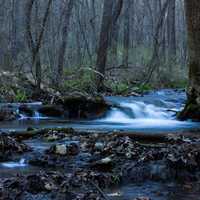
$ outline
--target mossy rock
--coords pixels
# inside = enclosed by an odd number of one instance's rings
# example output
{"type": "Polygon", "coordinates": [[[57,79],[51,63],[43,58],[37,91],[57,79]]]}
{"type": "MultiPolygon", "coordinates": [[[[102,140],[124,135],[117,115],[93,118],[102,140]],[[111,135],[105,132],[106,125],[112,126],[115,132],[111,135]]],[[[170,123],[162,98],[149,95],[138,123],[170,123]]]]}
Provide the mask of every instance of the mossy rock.
{"type": "Polygon", "coordinates": [[[99,96],[89,96],[77,94],[73,94],[73,95],[63,97],[62,100],[60,100],[59,104],[61,104],[66,112],[68,112],[68,115],[69,119],[87,119],[98,118],[104,115],[107,110],[109,109],[110,105],[105,101],[103,97],[99,96]]]}
{"type": "Polygon", "coordinates": [[[200,121],[200,105],[197,104],[193,102],[191,103],[192,102],[188,102],[185,107],[182,111],[178,113],[177,117],[179,120],[183,120],[192,119],[194,121],[200,121]]]}

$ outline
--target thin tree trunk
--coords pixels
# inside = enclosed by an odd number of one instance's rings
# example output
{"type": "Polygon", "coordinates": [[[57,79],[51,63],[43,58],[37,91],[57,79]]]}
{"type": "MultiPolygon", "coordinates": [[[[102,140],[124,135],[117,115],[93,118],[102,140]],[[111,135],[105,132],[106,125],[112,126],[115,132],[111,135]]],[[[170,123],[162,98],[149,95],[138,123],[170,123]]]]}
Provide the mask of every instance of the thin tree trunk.
{"type": "Polygon", "coordinates": [[[74,0],[69,0],[69,2],[67,2],[66,9],[64,17],[64,23],[65,23],[62,29],[62,42],[59,50],[58,57],[58,63],[57,72],[56,81],[55,81],[57,86],[59,86],[63,79],[64,66],[64,62],[66,50],[67,44],[67,39],[69,31],[70,18],[72,13],[72,11],[74,4],[74,0]]]}
{"type": "Polygon", "coordinates": [[[126,2],[126,6],[124,20],[124,37],[123,41],[124,43],[123,47],[124,45],[123,56],[123,63],[124,67],[128,68],[129,58],[129,52],[130,36],[130,4],[131,4],[130,0],[129,0],[126,2]]]}
{"type": "Polygon", "coordinates": [[[169,4],[168,11],[168,19],[167,17],[168,23],[168,40],[169,46],[168,44],[169,49],[168,47],[169,53],[168,51],[169,57],[170,60],[172,57],[176,57],[176,33],[175,16],[176,0],[171,0],[169,4]]]}
{"type": "MultiPolygon", "coordinates": [[[[28,1],[27,6],[26,25],[26,29],[27,35],[28,45],[31,51],[32,55],[32,65],[33,69],[35,67],[36,85],[37,90],[40,90],[41,84],[42,71],[41,67],[40,58],[39,52],[42,44],[42,40],[44,35],[46,25],[50,10],[51,5],[53,1],[54,0],[49,0],[47,6],[43,20],[40,32],[38,30],[37,32],[35,41],[33,38],[31,24],[31,18],[33,6],[35,2],[37,3],[37,1],[33,0],[29,0],[31,1],[28,1]]],[[[37,8],[36,9],[37,11],[37,8]]]]}

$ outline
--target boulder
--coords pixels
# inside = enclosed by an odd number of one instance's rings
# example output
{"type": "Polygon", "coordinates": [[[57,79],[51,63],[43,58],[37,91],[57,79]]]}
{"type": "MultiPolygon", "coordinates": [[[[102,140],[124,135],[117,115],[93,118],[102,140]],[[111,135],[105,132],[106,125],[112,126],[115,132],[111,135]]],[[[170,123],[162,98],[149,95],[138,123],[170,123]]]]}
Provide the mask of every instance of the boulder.
{"type": "Polygon", "coordinates": [[[68,144],[58,144],[52,146],[52,148],[51,146],[49,150],[47,150],[47,153],[60,155],[61,156],[75,156],[79,154],[79,145],[77,143],[73,142],[72,142],[68,144]]]}
{"type": "Polygon", "coordinates": [[[37,111],[43,115],[50,117],[62,117],[64,115],[64,111],[61,106],[51,105],[45,105],[47,106],[43,106],[37,111]]]}
{"type": "Polygon", "coordinates": [[[68,113],[68,117],[71,119],[90,119],[102,117],[105,113],[110,107],[107,102],[105,102],[104,98],[100,96],[92,97],[79,94],[72,94],[74,95],[65,96],[64,98],[60,99],[58,103],[62,105],[65,111],[66,110],[68,113]]]}
{"type": "Polygon", "coordinates": [[[24,114],[29,117],[33,117],[34,113],[34,111],[26,105],[23,105],[23,104],[19,106],[19,112],[23,114],[24,114]]]}

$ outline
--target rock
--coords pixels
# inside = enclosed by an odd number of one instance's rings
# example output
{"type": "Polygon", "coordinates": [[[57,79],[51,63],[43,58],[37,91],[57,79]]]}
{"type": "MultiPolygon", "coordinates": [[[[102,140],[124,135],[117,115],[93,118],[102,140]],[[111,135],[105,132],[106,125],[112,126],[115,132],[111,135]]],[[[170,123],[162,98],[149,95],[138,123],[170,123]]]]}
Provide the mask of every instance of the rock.
{"type": "Polygon", "coordinates": [[[77,143],[71,142],[73,143],[65,144],[59,144],[52,146],[48,151],[47,149],[47,153],[60,155],[63,156],[67,155],[70,156],[77,156],[75,155],[79,154],[79,145],[77,143]]]}
{"type": "Polygon", "coordinates": [[[104,147],[104,144],[101,142],[96,142],[94,148],[94,149],[98,151],[102,151],[104,147]]]}
{"type": "Polygon", "coordinates": [[[17,119],[17,114],[8,108],[4,107],[2,108],[0,108],[0,121],[11,121],[17,119]]]}
{"type": "Polygon", "coordinates": [[[115,164],[112,158],[111,157],[107,157],[105,158],[104,158],[95,162],[94,161],[91,165],[91,167],[97,169],[101,171],[111,171],[113,168],[115,164]]]}
{"type": "Polygon", "coordinates": [[[26,116],[31,117],[34,115],[34,111],[26,105],[23,105],[23,104],[19,106],[19,112],[26,115],[26,116]]]}
{"type": "Polygon", "coordinates": [[[61,106],[51,105],[45,105],[47,106],[43,106],[37,111],[43,115],[50,117],[62,117],[64,115],[64,111],[61,106]]]}
{"type": "Polygon", "coordinates": [[[42,176],[36,175],[31,175],[27,177],[27,183],[26,188],[27,186],[27,191],[33,194],[37,194],[42,192],[45,191],[46,191],[45,184],[41,177],[42,176]]]}
{"type": "Polygon", "coordinates": [[[56,147],[55,153],[61,155],[66,155],[67,153],[67,146],[64,144],[60,145],[56,145],[55,149],[56,147]]]}
{"type": "Polygon", "coordinates": [[[108,105],[102,97],[98,96],[94,97],[90,96],[86,96],[81,94],[72,94],[68,96],[66,96],[64,97],[57,102],[58,104],[63,106],[64,110],[68,112],[68,117],[71,119],[91,119],[95,118],[102,117],[105,113],[110,107],[110,105],[108,105]]]}
{"type": "Polygon", "coordinates": [[[138,197],[133,200],[152,200],[148,197],[138,197]]]}
{"type": "Polygon", "coordinates": [[[28,146],[22,143],[16,141],[15,139],[8,136],[0,135],[0,161],[4,161],[8,159],[8,157],[12,156],[14,154],[21,154],[23,153],[31,150],[28,146]]]}
{"type": "Polygon", "coordinates": [[[54,130],[50,130],[44,135],[44,139],[48,142],[51,142],[61,139],[65,137],[65,134],[63,133],[59,133],[58,131],[54,130]]]}

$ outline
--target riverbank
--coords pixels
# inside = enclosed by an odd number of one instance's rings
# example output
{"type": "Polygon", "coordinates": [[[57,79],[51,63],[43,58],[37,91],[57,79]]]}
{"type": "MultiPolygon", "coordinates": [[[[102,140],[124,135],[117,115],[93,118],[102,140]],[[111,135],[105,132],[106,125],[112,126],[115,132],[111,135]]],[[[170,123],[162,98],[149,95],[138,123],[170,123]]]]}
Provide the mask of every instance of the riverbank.
{"type": "Polygon", "coordinates": [[[30,199],[32,198],[40,200],[45,199],[129,199],[137,198],[142,199],[166,199],[171,195],[170,191],[162,190],[152,194],[151,187],[147,193],[148,187],[139,195],[137,191],[132,191],[128,198],[123,197],[120,188],[128,187],[131,183],[136,189],[136,185],[144,186],[150,182],[156,185],[157,190],[164,185],[169,185],[173,184],[174,190],[184,188],[189,191],[194,190],[199,191],[198,186],[200,179],[199,175],[200,169],[200,150],[198,133],[181,135],[168,135],[158,138],[152,136],[147,138],[138,137],[134,134],[124,135],[120,133],[77,132],[72,129],[46,129],[27,137],[17,137],[1,135],[1,167],[1,171],[5,172],[7,166],[7,173],[6,177],[1,174],[0,185],[1,189],[0,196],[1,199],[30,199]],[[13,165],[21,159],[25,159],[22,165],[13,165]],[[141,198],[146,194],[150,195],[145,198],[141,198]],[[113,191],[118,191],[118,193],[113,194],[113,191]],[[2,165],[6,163],[10,163],[10,165],[2,165]]]}

